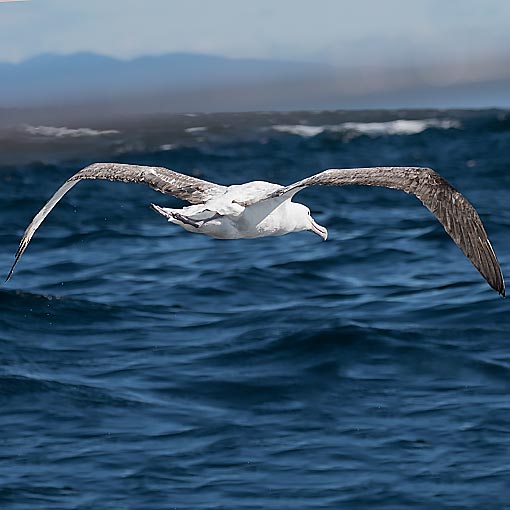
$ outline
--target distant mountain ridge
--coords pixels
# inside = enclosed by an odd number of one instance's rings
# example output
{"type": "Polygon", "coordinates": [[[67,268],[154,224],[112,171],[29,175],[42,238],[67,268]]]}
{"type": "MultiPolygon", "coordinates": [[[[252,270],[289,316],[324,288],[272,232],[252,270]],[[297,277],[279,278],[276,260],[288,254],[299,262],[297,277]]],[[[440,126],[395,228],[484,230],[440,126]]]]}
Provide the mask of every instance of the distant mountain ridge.
{"type": "Polygon", "coordinates": [[[214,112],[227,111],[391,108],[451,108],[510,107],[510,72],[509,61],[494,62],[483,68],[483,63],[462,77],[455,76],[448,62],[429,68],[336,68],[326,64],[254,59],[235,59],[211,55],[176,53],[123,60],[91,53],[77,53],[69,55],[43,54],[19,63],[0,63],[0,125],[49,119],[110,117],[114,115],[183,112],[214,112]]]}
{"type": "Polygon", "coordinates": [[[177,53],[154,56],[146,56],[125,60],[89,53],[79,53],[70,55],[43,54],[16,64],[0,63],[0,107],[46,106],[55,102],[62,103],[86,102],[92,100],[116,99],[142,93],[151,94],[172,93],[245,84],[262,83],[298,77],[328,71],[327,65],[268,60],[233,59],[217,56],[177,53]]]}

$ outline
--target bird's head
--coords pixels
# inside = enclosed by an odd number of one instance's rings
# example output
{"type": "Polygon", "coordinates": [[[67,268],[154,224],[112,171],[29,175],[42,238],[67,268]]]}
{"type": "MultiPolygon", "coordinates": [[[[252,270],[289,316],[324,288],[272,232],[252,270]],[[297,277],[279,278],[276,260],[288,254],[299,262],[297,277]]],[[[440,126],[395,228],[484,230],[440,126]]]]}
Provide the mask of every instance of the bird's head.
{"type": "Polygon", "coordinates": [[[295,204],[296,208],[294,209],[298,216],[299,226],[299,230],[305,230],[310,231],[318,235],[325,241],[327,240],[328,236],[328,232],[326,228],[320,225],[315,221],[311,215],[311,212],[309,208],[301,204],[295,204]]]}

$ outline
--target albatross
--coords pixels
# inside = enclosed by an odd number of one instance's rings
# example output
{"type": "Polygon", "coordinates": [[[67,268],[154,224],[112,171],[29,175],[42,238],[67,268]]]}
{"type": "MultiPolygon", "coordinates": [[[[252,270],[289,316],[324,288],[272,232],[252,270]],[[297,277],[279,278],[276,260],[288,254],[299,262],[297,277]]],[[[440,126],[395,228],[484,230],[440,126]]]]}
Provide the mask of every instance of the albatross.
{"type": "Polygon", "coordinates": [[[7,279],[11,278],[13,271],[39,226],[63,196],[82,179],[98,179],[145,184],[164,194],[170,194],[191,204],[182,208],[167,208],[152,204],[152,208],[168,220],[190,232],[204,234],[217,239],[258,238],[268,236],[277,236],[300,231],[311,231],[326,241],[329,231],[314,220],[308,207],[292,200],[297,192],[312,186],[336,186],[353,185],[376,186],[397,189],[416,196],[436,217],[449,235],[492,288],[504,297],[505,285],[500,266],[478,213],[468,200],[442,177],[430,168],[414,167],[381,167],[328,169],[287,186],[261,181],[254,181],[239,185],[224,186],[173,171],[168,168],[115,163],[95,163],[80,170],[66,181],[36,215],[24,233],[7,279]]]}

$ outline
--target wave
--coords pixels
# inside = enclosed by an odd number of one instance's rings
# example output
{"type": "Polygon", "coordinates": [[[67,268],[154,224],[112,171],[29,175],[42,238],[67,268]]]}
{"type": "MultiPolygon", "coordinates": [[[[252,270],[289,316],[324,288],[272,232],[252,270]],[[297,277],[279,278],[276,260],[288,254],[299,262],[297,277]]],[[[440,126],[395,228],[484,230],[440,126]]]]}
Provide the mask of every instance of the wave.
{"type": "Polygon", "coordinates": [[[271,127],[275,131],[297,135],[305,138],[312,137],[316,136],[324,132],[329,130],[333,130],[339,126],[317,126],[303,125],[297,124],[299,125],[275,125],[271,127]]]}
{"type": "Polygon", "coordinates": [[[170,144],[164,144],[159,146],[159,150],[164,151],[171,151],[179,147],[179,145],[178,144],[174,144],[168,143],[170,144]]]}
{"type": "Polygon", "coordinates": [[[460,128],[460,122],[448,119],[425,119],[423,120],[399,120],[384,122],[359,123],[353,122],[344,123],[343,127],[348,130],[352,130],[357,131],[363,134],[390,135],[408,135],[417,134],[422,132],[429,128],[444,129],[460,128]]]}
{"type": "Polygon", "coordinates": [[[185,132],[193,134],[194,133],[198,133],[203,132],[207,130],[207,127],[203,126],[197,126],[195,127],[190,127],[185,129],[185,132]]]}
{"type": "Polygon", "coordinates": [[[307,138],[313,137],[326,132],[341,133],[345,133],[354,136],[368,135],[373,136],[396,135],[409,135],[418,134],[430,128],[441,129],[459,129],[461,126],[460,122],[450,119],[433,119],[411,120],[398,120],[383,122],[347,122],[336,125],[329,125],[319,126],[298,124],[294,125],[274,125],[271,129],[280,132],[287,133],[307,138]]]}
{"type": "Polygon", "coordinates": [[[57,380],[42,374],[38,375],[28,372],[24,374],[11,374],[9,373],[0,375],[0,396],[5,397],[19,396],[24,394],[32,397],[36,394],[51,393],[58,395],[59,400],[65,398],[79,402],[80,405],[105,406],[123,407],[128,406],[142,406],[146,404],[146,400],[141,398],[137,395],[123,394],[119,394],[113,389],[105,389],[100,387],[79,382],[73,382],[62,380],[57,380]]]}
{"type": "Polygon", "coordinates": [[[48,126],[32,126],[28,125],[23,129],[28,133],[32,135],[59,138],[93,137],[107,135],[118,134],[121,132],[117,130],[97,130],[89,128],[72,128],[48,126]]]}

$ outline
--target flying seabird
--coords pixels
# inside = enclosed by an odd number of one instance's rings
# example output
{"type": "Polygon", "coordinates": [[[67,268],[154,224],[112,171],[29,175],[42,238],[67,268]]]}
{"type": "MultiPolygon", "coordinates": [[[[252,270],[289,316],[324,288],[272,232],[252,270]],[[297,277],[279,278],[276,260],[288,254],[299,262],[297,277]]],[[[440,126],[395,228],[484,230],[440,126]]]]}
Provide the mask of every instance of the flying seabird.
{"type": "Polygon", "coordinates": [[[295,194],[305,188],[312,186],[332,186],[355,185],[378,186],[397,189],[416,196],[436,217],[453,240],[494,290],[505,296],[505,286],[500,266],[480,218],[473,206],[441,176],[429,168],[411,167],[383,167],[336,169],[329,169],[287,186],[261,181],[254,181],[239,185],[223,186],[160,167],[143,166],[114,163],[96,163],[82,169],[65,182],[34,218],[24,233],[12,267],[7,278],[9,280],[16,265],[39,226],[62,197],[82,179],[100,179],[145,184],[164,194],[170,194],[191,204],[180,209],[166,208],[151,204],[153,208],[170,222],[179,225],[188,231],[203,234],[219,239],[255,238],[280,235],[301,231],[311,231],[326,241],[329,231],[314,220],[307,206],[292,201],[295,194]]]}

